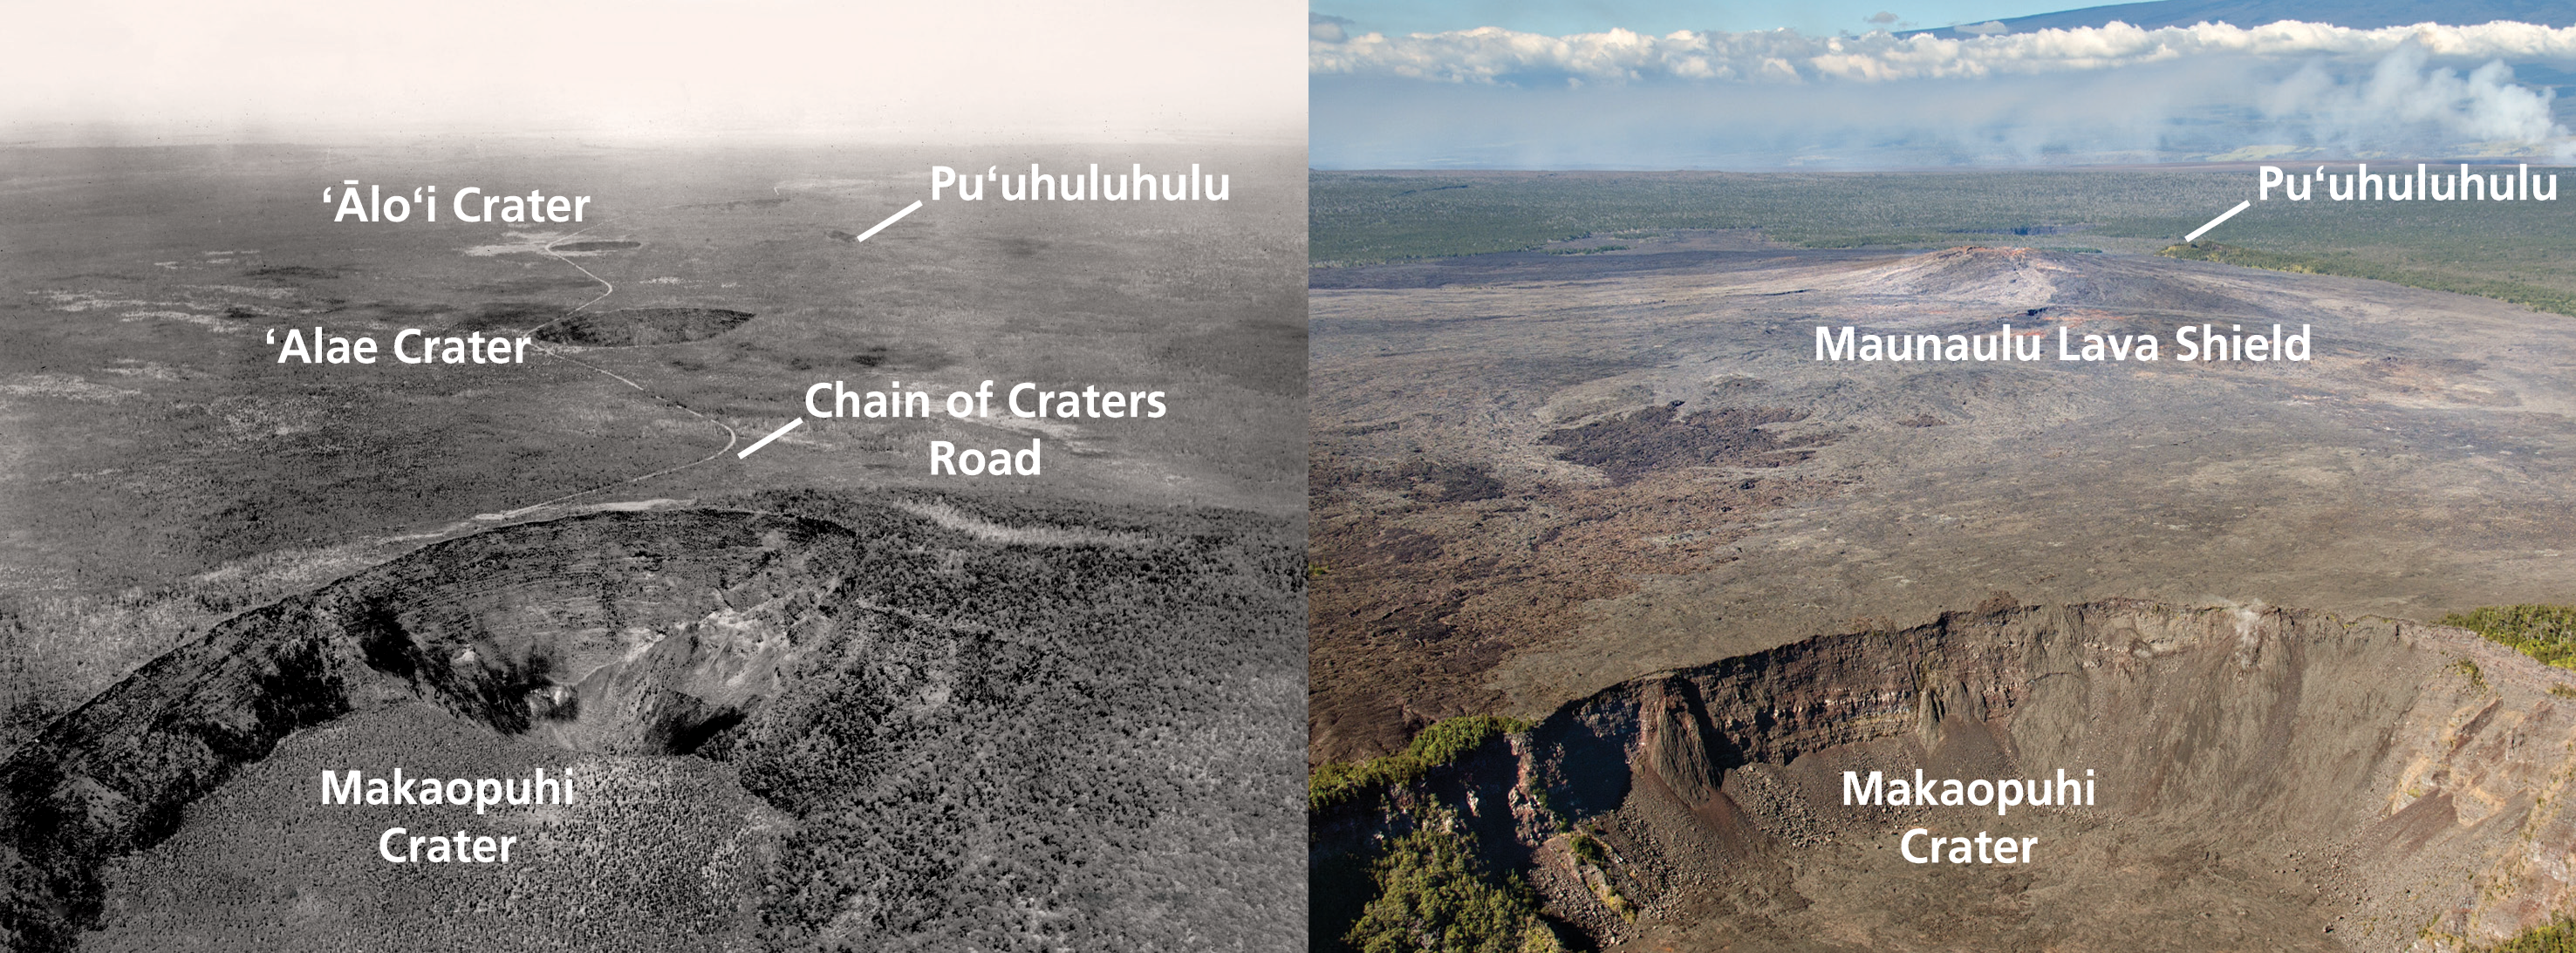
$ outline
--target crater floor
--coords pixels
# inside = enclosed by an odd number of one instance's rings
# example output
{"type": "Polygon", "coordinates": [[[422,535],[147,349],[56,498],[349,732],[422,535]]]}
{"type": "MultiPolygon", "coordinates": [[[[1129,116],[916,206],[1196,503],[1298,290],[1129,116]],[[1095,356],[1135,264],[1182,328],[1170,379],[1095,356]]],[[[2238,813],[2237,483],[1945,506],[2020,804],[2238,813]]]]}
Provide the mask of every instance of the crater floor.
{"type": "Polygon", "coordinates": [[[1292,523],[1230,511],[1134,511],[1055,502],[1034,508],[957,499],[795,493],[743,498],[741,507],[617,511],[518,525],[440,543],[227,622],[147,665],[0,760],[0,934],[17,950],[111,949],[170,924],[173,890],[227,898],[230,912],[173,935],[197,949],[274,949],[282,936],[319,948],[452,949],[462,937],[516,935],[511,948],[810,948],[877,942],[896,949],[994,948],[997,935],[1077,948],[1275,947],[1303,916],[1295,859],[1293,724],[1304,654],[1292,523]],[[321,770],[523,781],[536,769],[582,777],[584,790],[562,807],[319,806],[321,770]],[[521,837],[511,865],[387,868],[377,836],[396,825],[417,834],[521,837]],[[360,937],[351,929],[479,916],[476,928],[360,937]]]}

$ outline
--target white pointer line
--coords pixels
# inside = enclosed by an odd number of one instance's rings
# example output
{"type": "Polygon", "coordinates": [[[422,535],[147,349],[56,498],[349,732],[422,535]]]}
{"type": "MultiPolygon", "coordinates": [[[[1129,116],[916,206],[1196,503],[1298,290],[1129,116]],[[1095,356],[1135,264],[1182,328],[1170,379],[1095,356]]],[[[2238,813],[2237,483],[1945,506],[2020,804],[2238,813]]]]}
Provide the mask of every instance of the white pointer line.
{"type": "Polygon", "coordinates": [[[736,454],[738,459],[743,459],[799,426],[803,420],[801,416],[792,419],[786,424],[768,434],[736,454]]]}
{"type": "Polygon", "coordinates": [[[923,206],[922,200],[915,200],[909,205],[856,236],[852,243],[863,242],[887,227],[923,206]]]}
{"type": "Polygon", "coordinates": [[[2188,244],[2230,218],[2250,207],[2250,200],[2244,200],[2184,237],[2184,243],[2188,244]]]}

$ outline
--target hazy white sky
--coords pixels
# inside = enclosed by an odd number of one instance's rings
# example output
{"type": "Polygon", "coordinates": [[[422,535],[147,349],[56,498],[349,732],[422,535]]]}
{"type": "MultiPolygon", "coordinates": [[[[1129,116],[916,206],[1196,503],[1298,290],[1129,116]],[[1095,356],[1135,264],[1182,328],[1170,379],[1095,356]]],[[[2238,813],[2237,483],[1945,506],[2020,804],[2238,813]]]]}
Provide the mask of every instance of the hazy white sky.
{"type": "Polygon", "coordinates": [[[725,138],[923,141],[1193,139],[1238,133],[1285,139],[1302,133],[1306,94],[1305,11],[1293,3],[1125,0],[1080,5],[1026,0],[837,3],[806,0],[475,0],[430,4],[368,0],[331,4],[262,0],[220,4],[113,0],[2,7],[14,41],[0,69],[0,143],[84,139],[215,141],[397,140],[429,134],[570,136],[685,141],[725,138]]]}

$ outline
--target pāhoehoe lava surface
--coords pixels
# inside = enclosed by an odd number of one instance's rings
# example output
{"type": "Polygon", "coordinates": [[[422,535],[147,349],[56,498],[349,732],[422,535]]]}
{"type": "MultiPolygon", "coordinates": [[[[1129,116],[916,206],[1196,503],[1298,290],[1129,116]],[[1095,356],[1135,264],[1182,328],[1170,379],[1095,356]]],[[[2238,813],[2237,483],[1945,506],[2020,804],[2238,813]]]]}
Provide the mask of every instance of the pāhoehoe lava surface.
{"type": "MultiPolygon", "coordinates": [[[[795,822],[744,903],[758,906],[756,946],[806,949],[862,939],[896,949],[1008,948],[1005,938],[1089,948],[1174,948],[1224,936],[1275,949],[1294,926],[1293,728],[1304,656],[1295,540],[1284,524],[1230,513],[1112,518],[1115,532],[1074,531],[1051,546],[999,541],[893,506],[814,494],[765,498],[760,509],[606,513],[503,529],[432,546],[311,593],[238,617],[141,669],[0,762],[0,856],[8,889],[0,923],[15,950],[67,950],[100,915],[101,865],[166,839],[190,820],[191,805],[298,733],[354,714],[431,706],[492,735],[581,752],[696,756],[729,765],[740,786],[795,822]]],[[[652,895],[591,897],[583,916],[607,917],[652,895]]],[[[327,849],[372,851],[374,830],[327,849]]],[[[374,774],[404,763],[399,750],[367,765],[374,774]]],[[[593,862],[534,856],[527,865],[593,862]]]]}
{"type": "MultiPolygon", "coordinates": [[[[1359,851],[1438,804],[1456,812],[1499,866],[1526,874],[1552,916],[1588,931],[1609,950],[2423,950],[2463,940],[2485,944],[2543,922],[2576,899],[2576,823],[2564,793],[2576,762],[2576,679],[2458,629],[2305,611],[2112,602],[1953,613],[1920,628],[1827,636],[1623,683],[1562,707],[1509,745],[1499,740],[1419,784],[1314,819],[1318,858],[1359,851]],[[1846,806],[1843,777],[2055,780],[2058,770],[2098,785],[2090,806],[1846,806]],[[2027,864],[1915,864],[1898,855],[1901,834],[1919,826],[1938,836],[2035,837],[2027,864]],[[1633,922],[1611,910],[1608,895],[1635,905],[1633,922]],[[1576,831],[1602,846],[1577,851],[1576,831]]],[[[1318,931],[1344,929],[1355,911],[1325,911],[1318,931]]]]}
{"type": "Polygon", "coordinates": [[[625,309],[597,314],[576,313],[539,329],[535,335],[538,339],[556,343],[590,346],[642,346],[702,340],[724,334],[757,316],[753,313],[715,308],[658,307],[625,309]]]}
{"type": "Polygon", "coordinates": [[[1310,761],[1348,761],[1398,751],[1421,725],[1467,713],[1535,714],[1649,673],[1758,651],[1816,634],[1911,625],[2002,592],[2031,605],[2143,597],[2182,605],[2223,599],[2425,620],[2486,605],[2563,601],[2576,584],[2567,526],[2576,525],[2576,428],[2576,324],[2506,303],[2359,280],[2252,270],[2147,256],[1986,247],[1916,253],[1778,248],[1686,235],[1599,254],[1518,253],[1314,271],[1309,280],[1313,601],[1310,761]],[[2182,361],[2181,333],[2273,333],[2312,337],[2311,361],[2182,361]],[[1955,341],[1961,360],[1836,360],[1819,353],[1818,331],[1955,341]],[[2082,360],[2086,339],[2161,341],[2158,360],[2082,360]],[[1966,343],[2006,328],[2033,347],[2033,360],[1975,360],[1966,343]]]}
{"type": "Polygon", "coordinates": [[[1538,442],[1563,448],[1564,460],[1601,469],[1614,483],[1627,483],[1656,470],[1682,466],[1728,466],[1759,468],[1802,462],[1813,454],[1797,448],[1831,442],[1831,436],[1812,437],[1809,442],[1782,441],[1772,432],[1759,429],[1762,425],[1802,421],[1806,415],[1769,408],[1699,412],[1686,417],[1677,414],[1678,402],[1659,409],[1650,409],[1555,431],[1538,442]]]}

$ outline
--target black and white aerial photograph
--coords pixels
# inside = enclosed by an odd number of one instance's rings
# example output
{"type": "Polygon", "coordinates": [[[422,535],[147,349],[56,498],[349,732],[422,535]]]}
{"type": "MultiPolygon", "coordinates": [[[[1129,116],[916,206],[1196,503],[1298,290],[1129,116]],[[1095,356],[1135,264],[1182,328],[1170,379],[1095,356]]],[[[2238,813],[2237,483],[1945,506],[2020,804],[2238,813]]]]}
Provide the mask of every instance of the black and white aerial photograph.
{"type": "Polygon", "coordinates": [[[1306,676],[1305,24],[1283,4],[747,3],[175,4],[128,0],[15,10],[0,96],[0,946],[27,953],[128,950],[1287,951],[1304,945],[1307,909],[1299,793],[1306,676]]]}

